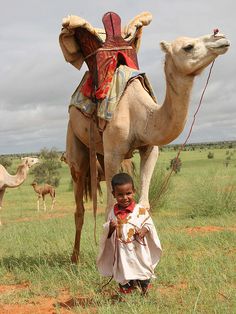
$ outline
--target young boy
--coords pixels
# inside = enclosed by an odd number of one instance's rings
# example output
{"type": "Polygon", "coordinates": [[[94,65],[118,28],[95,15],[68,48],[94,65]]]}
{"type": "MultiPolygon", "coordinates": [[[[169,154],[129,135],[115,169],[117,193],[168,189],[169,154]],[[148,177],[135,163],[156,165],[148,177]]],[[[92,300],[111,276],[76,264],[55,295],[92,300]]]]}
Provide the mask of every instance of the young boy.
{"type": "Polygon", "coordinates": [[[162,251],[160,242],[154,225],[148,210],[144,208],[139,204],[135,204],[134,197],[135,191],[132,178],[127,173],[118,173],[112,179],[112,193],[117,202],[114,207],[110,212],[108,216],[108,220],[104,225],[104,231],[100,245],[100,252],[97,261],[98,271],[104,276],[112,276],[119,284],[120,292],[124,293],[128,293],[138,286],[142,289],[143,295],[147,292],[151,278],[155,278],[154,269],[160,259],[162,251]]]}

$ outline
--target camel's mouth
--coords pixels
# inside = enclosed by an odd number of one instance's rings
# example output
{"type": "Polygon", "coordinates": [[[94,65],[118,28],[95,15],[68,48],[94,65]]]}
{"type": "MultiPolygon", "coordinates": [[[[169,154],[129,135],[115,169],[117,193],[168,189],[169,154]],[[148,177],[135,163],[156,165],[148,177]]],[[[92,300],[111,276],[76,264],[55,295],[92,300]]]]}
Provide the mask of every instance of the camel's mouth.
{"type": "Polygon", "coordinates": [[[228,44],[224,44],[217,47],[212,47],[213,49],[217,49],[226,48],[230,46],[229,42],[228,44]]]}
{"type": "Polygon", "coordinates": [[[210,45],[209,48],[213,50],[226,50],[230,47],[230,43],[227,39],[223,38],[225,39],[220,39],[210,45]]]}

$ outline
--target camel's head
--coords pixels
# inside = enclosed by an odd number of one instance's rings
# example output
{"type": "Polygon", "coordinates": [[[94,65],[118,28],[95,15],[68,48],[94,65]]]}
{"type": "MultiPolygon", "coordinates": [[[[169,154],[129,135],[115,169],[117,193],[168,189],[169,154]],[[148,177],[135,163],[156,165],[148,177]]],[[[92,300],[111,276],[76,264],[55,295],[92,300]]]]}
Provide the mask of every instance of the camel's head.
{"type": "Polygon", "coordinates": [[[35,157],[25,157],[21,158],[22,160],[22,164],[28,166],[26,167],[30,168],[34,165],[38,163],[39,163],[39,159],[35,157]]]}
{"type": "Polygon", "coordinates": [[[172,60],[178,71],[186,75],[196,75],[200,74],[202,70],[206,67],[218,56],[225,53],[229,49],[230,43],[223,34],[212,34],[196,38],[181,37],[170,43],[163,41],[160,44],[162,49],[166,54],[167,58],[166,59],[167,61],[170,56],[172,60]]]}

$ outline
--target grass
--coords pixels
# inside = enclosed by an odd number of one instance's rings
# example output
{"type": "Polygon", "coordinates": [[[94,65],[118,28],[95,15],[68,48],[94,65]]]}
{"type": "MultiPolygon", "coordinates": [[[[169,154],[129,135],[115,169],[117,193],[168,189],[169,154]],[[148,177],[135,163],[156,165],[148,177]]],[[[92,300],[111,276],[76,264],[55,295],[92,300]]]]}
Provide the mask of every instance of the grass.
{"type": "MultiPolygon", "coordinates": [[[[20,188],[8,190],[5,197],[2,218],[4,224],[1,229],[0,240],[0,279],[1,285],[9,285],[26,284],[26,289],[7,291],[0,294],[0,314],[2,304],[27,304],[40,297],[59,298],[63,291],[67,291],[68,295],[76,301],[72,310],[76,313],[217,313],[235,313],[236,306],[235,293],[235,223],[236,212],[227,213],[223,212],[219,215],[205,216],[198,215],[192,216],[188,215],[193,209],[197,191],[194,187],[195,179],[203,180],[202,168],[209,174],[212,167],[216,170],[214,175],[223,186],[228,184],[229,177],[235,177],[236,169],[233,163],[226,168],[223,163],[226,151],[214,150],[214,160],[207,160],[207,151],[183,152],[181,158],[183,165],[180,173],[171,177],[171,187],[166,205],[155,208],[152,215],[163,247],[163,256],[156,270],[157,279],[153,283],[154,287],[147,298],[141,298],[138,293],[126,297],[124,303],[112,297],[116,288],[116,283],[112,282],[100,291],[101,286],[110,279],[100,277],[96,269],[95,261],[98,249],[94,243],[93,236],[93,217],[90,203],[86,204],[85,222],[82,237],[80,265],[71,265],[70,260],[74,238],[74,223],[73,219],[74,203],[72,191],[68,190],[70,179],[68,168],[64,164],[61,170],[61,183],[57,190],[57,198],[55,208],[52,213],[36,212],[36,195],[30,185],[33,179],[30,175],[20,188]],[[201,228],[215,226],[223,228],[213,232],[207,232],[200,228],[197,233],[195,227],[201,228]]],[[[169,151],[161,153],[159,165],[163,170],[169,165],[170,159],[175,157],[174,153],[169,151]]],[[[97,234],[101,233],[104,218],[103,213],[99,213],[97,219],[97,234]]],[[[53,312],[60,313],[60,307],[56,307],[53,312]]],[[[210,190],[207,184],[204,190],[210,190]]]]}

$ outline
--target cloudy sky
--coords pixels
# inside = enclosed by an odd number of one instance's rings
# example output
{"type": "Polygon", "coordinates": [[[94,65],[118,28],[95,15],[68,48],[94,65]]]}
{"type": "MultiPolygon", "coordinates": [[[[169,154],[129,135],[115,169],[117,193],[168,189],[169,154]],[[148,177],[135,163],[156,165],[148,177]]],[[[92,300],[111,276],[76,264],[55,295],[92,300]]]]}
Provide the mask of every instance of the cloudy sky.
{"type": "MultiPolygon", "coordinates": [[[[101,17],[108,11],[114,11],[121,16],[123,26],[136,15],[144,11],[150,11],[153,15],[153,20],[149,26],[145,27],[140,51],[138,56],[140,69],[148,75],[160,103],[162,103],[165,93],[163,66],[164,57],[159,45],[160,40],[170,41],[179,36],[185,36],[196,37],[211,33],[213,29],[217,28],[231,40],[231,47],[227,54],[219,57],[215,63],[209,85],[189,142],[229,140],[236,140],[236,116],[235,111],[236,87],[235,80],[236,76],[235,45],[236,41],[235,22],[236,1],[232,0],[219,1],[207,0],[143,0],[69,0],[65,1],[47,0],[1,0],[0,39],[1,53],[0,64],[0,154],[28,152],[37,152],[44,147],[50,148],[55,147],[60,150],[65,150],[65,140],[68,117],[68,104],[71,96],[86,69],[85,65],[80,72],[69,64],[65,62],[58,43],[58,36],[60,32],[62,18],[69,14],[82,16],[95,27],[102,27],[101,17]]],[[[193,90],[188,121],[182,134],[175,142],[179,143],[183,142],[186,136],[207,77],[209,69],[196,79],[193,90]]]]}

